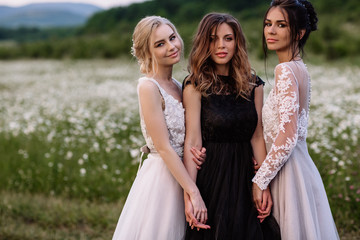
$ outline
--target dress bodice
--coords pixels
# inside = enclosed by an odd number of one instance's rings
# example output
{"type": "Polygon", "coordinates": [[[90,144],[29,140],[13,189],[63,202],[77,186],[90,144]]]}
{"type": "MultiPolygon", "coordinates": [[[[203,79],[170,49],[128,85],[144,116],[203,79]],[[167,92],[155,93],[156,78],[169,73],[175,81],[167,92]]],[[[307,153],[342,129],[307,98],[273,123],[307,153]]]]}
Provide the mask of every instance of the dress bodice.
{"type": "MultiPolygon", "coordinates": [[[[251,139],[256,127],[258,118],[254,102],[254,89],[253,89],[250,96],[246,99],[240,96],[237,97],[235,93],[225,94],[212,94],[206,97],[202,96],[201,101],[201,123],[202,137],[204,142],[235,142],[248,141],[251,139]]],[[[223,76],[218,76],[224,81],[230,81],[229,77],[223,76]]],[[[256,86],[263,83],[259,78],[256,86]]]]}
{"type": "Polygon", "coordinates": [[[262,114],[265,143],[268,147],[268,154],[262,165],[253,180],[261,189],[265,189],[289,157],[296,145],[298,141],[306,141],[309,112],[310,94],[310,78],[305,65],[301,60],[278,64],[275,69],[275,85],[269,94],[263,107],[262,114]]]}
{"type": "MultiPolygon", "coordinates": [[[[185,130],[184,109],[182,103],[166,92],[159,84],[155,79],[150,78],[146,77],[139,78],[139,85],[143,81],[150,81],[156,84],[164,101],[164,108],[163,112],[169,135],[169,140],[171,145],[174,149],[177,154],[182,158],[183,156],[183,149],[185,134],[185,130]]],[[[141,106],[140,109],[140,119],[141,129],[146,142],[147,147],[149,148],[151,153],[157,152],[154,146],[152,139],[148,134],[146,129],[146,125],[141,112],[141,106]]],[[[181,84],[177,80],[173,79],[174,82],[179,88],[181,91],[181,84]]]]}
{"type": "Polygon", "coordinates": [[[236,98],[236,95],[211,95],[207,97],[202,97],[201,102],[201,127],[202,137],[204,142],[232,142],[249,141],[251,138],[256,127],[257,119],[257,115],[253,101],[248,101],[245,99],[240,97],[236,98]]]}

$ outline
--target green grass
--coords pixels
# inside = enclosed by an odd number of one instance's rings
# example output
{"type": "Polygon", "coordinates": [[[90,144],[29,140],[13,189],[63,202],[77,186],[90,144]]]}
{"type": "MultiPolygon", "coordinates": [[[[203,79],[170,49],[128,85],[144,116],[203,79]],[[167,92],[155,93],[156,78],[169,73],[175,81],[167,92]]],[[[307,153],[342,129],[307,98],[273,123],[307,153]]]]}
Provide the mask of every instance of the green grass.
{"type": "Polygon", "coordinates": [[[115,203],[95,202],[82,199],[72,199],[39,195],[40,194],[17,193],[2,191],[0,203],[0,239],[15,240],[52,239],[50,240],[61,239],[111,239],[113,233],[115,229],[122,206],[122,200],[115,203]]]}
{"type": "MultiPolygon", "coordinates": [[[[122,207],[137,171],[138,149],[144,142],[141,135],[136,94],[136,80],[139,76],[138,67],[133,60],[122,59],[107,61],[100,60],[84,61],[17,61],[1,62],[0,97],[0,239],[110,239],[114,230],[122,207]]],[[[359,141],[360,123],[359,80],[360,69],[356,66],[320,64],[316,63],[308,66],[312,79],[312,96],[308,137],[309,151],[322,176],[336,224],[342,239],[356,239],[360,234],[360,149],[359,141]]],[[[262,79],[266,80],[265,90],[266,94],[273,85],[272,70],[276,62],[276,58],[270,58],[265,76],[263,62],[255,60],[251,63],[262,79]]],[[[181,81],[186,75],[186,63],[182,62],[174,69],[174,76],[181,81]]]]}
{"type": "MultiPolygon", "coordinates": [[[[119,201],[114,203],[109,203],[98,201],[91,201],[80,199],[71,199],[59,197],[44,196],[39,194],[17,193],[2,191],[0,203],[0,240],[31,240],[35,239],[48,240],[61,240],[65,239],[72,240],[80,240],[91,239],[95,240],[110,239],[115,229],[119,215],[121,211],[123,201],[119,201]]],[[[358,239],[359,231],[347,231],[339,227],[339,233],[342,240],[353,240],[358,239]]]]}

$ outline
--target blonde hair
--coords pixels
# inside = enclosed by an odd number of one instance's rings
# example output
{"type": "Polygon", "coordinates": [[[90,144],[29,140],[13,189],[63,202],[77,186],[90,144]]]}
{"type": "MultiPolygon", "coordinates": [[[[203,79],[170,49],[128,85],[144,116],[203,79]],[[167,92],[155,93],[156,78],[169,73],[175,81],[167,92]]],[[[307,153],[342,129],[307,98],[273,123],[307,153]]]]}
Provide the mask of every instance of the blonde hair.
{"type": "Polygon", "coordinates": [[[231,15],[223,13],[210,13],[205,15],[199,24],[198,29],[193,41],[193,46],[190,53],[188,69],[190,73],[189,77],[187,78],[203,96],[207,96],[210,94],[217,94],[218,92],[214,86],[218,85],[222,85],[221,81],[217,76],[215,69],[215,63],[212,61],[210,49],[211,41],[210,37],[214,28],[215,32],[219,26],[224,23],[228,24],[234,31],[236,48],[234,56],[230,61],[230,70],[229,74],[235,81],[237,96],[248,97],[251,91],[251,86],[255,81],[255,76],[249,62],[246,46],[246,41],[240,23],[231,15]]]}
{"type": "Polygon", "coordinates": [[[140,66],[140,73],[147,74],[151,72],[155,73],[157,64],[152,52],[151,53],[150,44],[151,35],[154,29],[158,28],[160,25],[165,24],[169,26],[174,32],[176,36],[180,40],[181,44],[182,52],[184,47],[183,41],[177,31],[175,27],[168,19],[158,16],[149,16],[140,20],[136,26],[134,30],[132,38],[133,46],[131,47],[131,51],[132,55],[136,57],[140,66]]]}

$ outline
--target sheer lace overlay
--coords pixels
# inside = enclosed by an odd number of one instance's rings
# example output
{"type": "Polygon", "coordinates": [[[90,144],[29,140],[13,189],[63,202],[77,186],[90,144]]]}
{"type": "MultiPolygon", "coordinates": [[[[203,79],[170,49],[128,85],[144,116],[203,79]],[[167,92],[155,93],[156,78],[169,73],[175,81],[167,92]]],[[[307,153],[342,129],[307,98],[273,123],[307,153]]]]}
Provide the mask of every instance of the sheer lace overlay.
{"type": "MultiPolygon", "coordinates": [[[[185,134],[184,109],[182,103],[169,94],[161,87],[157,81],[151,78],[143,77],[139,79],[139,83],[146,80],[154,82],[157,85],[165,103],[164,115],[168,130],[170,143],[179,157],[183,158],[183,149],[185,134]]],[[[140,123],[141,125],[141,129],[147,145],[151,153],[157,152],[154,146],[153,142],[151,138],[148,134],[146,128],[145,122],[142,115],[140,114],[141,118],[140,123]]],[[[181,90],[181,84],[173,78],[173,80],[181,90]]]]}
{"type": "Polygon", "coordinates": [[[301,62],[289,62],[280,64],[275,69],[275,87],[271,90],[263,108],[263,118],[264,136],[267,146],[272,146],[268,150],[267,156],[262,165],[253,179],[253,181],[262,189],[266,189],[268,185],[288,159],[296,145],[298,141],[306,141],[310,95],[310,80],[305,65],[301,62]],[[306,101],[301,102],[304,98],[306,101]]]}

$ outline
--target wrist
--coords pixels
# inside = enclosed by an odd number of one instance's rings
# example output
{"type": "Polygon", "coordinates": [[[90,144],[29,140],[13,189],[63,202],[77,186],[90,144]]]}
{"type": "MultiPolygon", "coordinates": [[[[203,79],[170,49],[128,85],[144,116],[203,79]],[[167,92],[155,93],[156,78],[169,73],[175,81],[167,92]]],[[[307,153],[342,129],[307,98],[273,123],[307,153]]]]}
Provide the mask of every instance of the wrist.
{"type": "Polygon", "coordinates": [[[195,188],[193,188],[189,189],[189,192],[187,193],[190,198],[193,199],[194,198],[200,194],[198,189],[197,188],[196,186],[195,188]]]}

